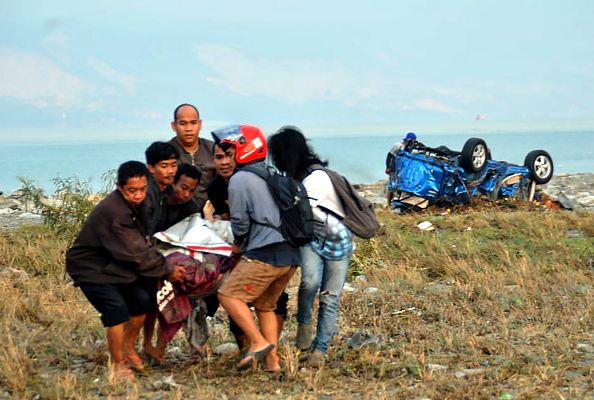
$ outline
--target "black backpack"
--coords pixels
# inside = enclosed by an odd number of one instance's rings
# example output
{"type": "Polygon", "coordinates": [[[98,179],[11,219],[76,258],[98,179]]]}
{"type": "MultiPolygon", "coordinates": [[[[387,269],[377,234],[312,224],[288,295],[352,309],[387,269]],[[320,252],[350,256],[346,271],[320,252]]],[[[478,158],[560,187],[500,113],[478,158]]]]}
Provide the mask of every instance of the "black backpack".
{"type": "Polygon", "coordinates": [[[310,172],[319,169],[325,171],[329,176],[336,193],[342,204],[345,215],[345,217],[341,219],[343,224],[346,226],[357,236],[364,239],[371,239],[379,229],[380,226],[376,218],[372,203],[368,200],[360,196],[344,176],[334,171],[320,165],[315,164],[310,167],[310,172]]]}
{"type": "Polygon", "coordinates": [[[279,231],[287,242],[294,247],[301,247],[311,242],[313,238],[314,226],[313,214],[306,191],[303,184],[289,177],[281,175],[272,168],[268,168],[266,171],[248,166],[241,168],[241,171],[246,171],[254,173],[266,181],[271,194],[279,210],[281,225],[277,227],[267,224],[266,225],[279,231]]]}

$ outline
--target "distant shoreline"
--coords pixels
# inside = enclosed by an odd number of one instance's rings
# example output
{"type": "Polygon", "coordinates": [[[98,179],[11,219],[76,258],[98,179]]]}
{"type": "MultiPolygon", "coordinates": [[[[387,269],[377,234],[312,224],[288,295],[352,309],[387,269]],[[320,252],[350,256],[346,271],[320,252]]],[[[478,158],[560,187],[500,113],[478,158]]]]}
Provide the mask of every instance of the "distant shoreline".
{"type": "MultiPolygon", "coordinates": [[[[550,196],[552,200],[557,201],[560,195],[562,195],[575,205],[574,210],[594,210],[594,173],[579,173],[577,174],[565,174],[555,175],[548,184],[537,186],[537,190],[550,196]]],[[[24,206],[18,199],[14,199],[10,194],[0,194],[0,230],[12,229],[19,226],[33,224],[39,224],[43,223],[43,217],[39,215],[26,210],[24,206]]],[[[378,209],[386,208],[385,188],[387,180],[386,179],[371,183],[355,183],[354,185],[364,197],[368,198],[374,205],[378,209]]]]}

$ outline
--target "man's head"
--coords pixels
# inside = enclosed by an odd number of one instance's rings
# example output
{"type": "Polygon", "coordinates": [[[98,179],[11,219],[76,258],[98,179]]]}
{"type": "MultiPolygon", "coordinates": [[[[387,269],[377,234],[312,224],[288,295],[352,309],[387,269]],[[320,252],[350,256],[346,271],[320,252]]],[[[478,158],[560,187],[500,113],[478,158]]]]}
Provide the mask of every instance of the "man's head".
{"type": "Polygon", "coordinates": [[[235,158],[238,167],[251,162],[265,159],[267,154],[267,145],[266,138],[258,127],[247,125],[234,125],[216,130],[211,133],[216,144],[228,143],[234,146],[236,151],[235,158]]]}
{"type": "Polygon", "coordinates": [[[167,185],[172,185],[177,169],[177,162],[180,156],[179,151],[174,146],[169,143],[157,141],[150,145],[145,152],[148,169],[159,185],[162,191],[167,185]]]}
{"type": "Polygon", "coordinates": [[[136,161],[129,161],[120,165],[117,172],[117,187],[126,201],[134,206],[140,204],[145,198],[147,189],[148,177],[149,172],[146,166],[140,162],[136,161]]]}
{"type": "Polygon", "coordinates": [[[170,123],[172,128],[176,133],[178,142],[185,148],[190,148],[196,145],[201,127],[202,122],[199,117],[199,111],[192,105],[183,103],[174,110],[174,121],[170,123]]]}
{"type": "Polygon", "coordinates": [[[405,138],[402,139],[403,142],[411,141],[415,141],[417,138],[416,134],[412,132],[410,132],[406,134],[405,138]]]}
{"type": "Polygon", "coordinates": [[[213,146],[213,160],[215,165],[216,173],[222,176],[227,183],[234,172],[236,168],[236,161],[235,156],[236,150],[234,145],[230,143],[221,142],[213,146]]]}
{"type": "Polygon", "coordinates": [[[200,181],[201,175],[200,171],[196,167],[189,164],[184,163],[179,165],[175,177],[173,186],[174,190],[174,195],[170,198],[172,204],[184,204],[191,200],[200,181]]]}

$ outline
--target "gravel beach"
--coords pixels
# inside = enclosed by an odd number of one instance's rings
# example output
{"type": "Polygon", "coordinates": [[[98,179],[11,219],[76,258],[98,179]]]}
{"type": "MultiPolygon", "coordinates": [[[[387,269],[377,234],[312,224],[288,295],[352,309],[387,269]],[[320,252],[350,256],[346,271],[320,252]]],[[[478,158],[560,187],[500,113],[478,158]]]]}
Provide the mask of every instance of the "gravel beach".
{"type": "MultiPolygon", "coordinates": [[[[555,175],[548,184],[537,187],[537,191],[549,195],[551,200],[560,202],[564,208],[570,208],[576,210],[594,210],[594,173],[582,173],[578,174],[555,175]]],[[[39,212],[23,202],[18,189],[9,194],[0,194],[0,229],[13,229],[18,226],[25,225],[39,224],[43,223],[43,217],[39,212]]],[[[367,198],[378,208],[386,208],[385,192],[386,180],[370,184],[359,184],[355,185],[362,195],[367,198]]]]}

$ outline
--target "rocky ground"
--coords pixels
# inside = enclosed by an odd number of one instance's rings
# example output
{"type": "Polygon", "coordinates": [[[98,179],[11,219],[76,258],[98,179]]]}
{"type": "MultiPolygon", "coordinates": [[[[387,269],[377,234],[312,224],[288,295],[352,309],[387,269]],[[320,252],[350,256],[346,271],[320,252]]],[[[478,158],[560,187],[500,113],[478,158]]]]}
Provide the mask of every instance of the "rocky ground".
{"type": "MultiPolygon", "coordinates": [[[[555,175],[548,184],[537,187],[537,191],[548,195],[552,201],[558,203],[562,208],[575,210],[586,209],[594,210],[594,173],[581,173],[570,175],[555,175]]],[[[0,229],[12,229],[17,226],[43,223],[43,215],[30,204],[26,204],[19,189],[9,194],[0,194],[0,229]]],[[[386,208],[385,192],[386,180],[371,184],[359,184],[355,185],[362,195],[370,200],[376,208],[386,208]]]]}

